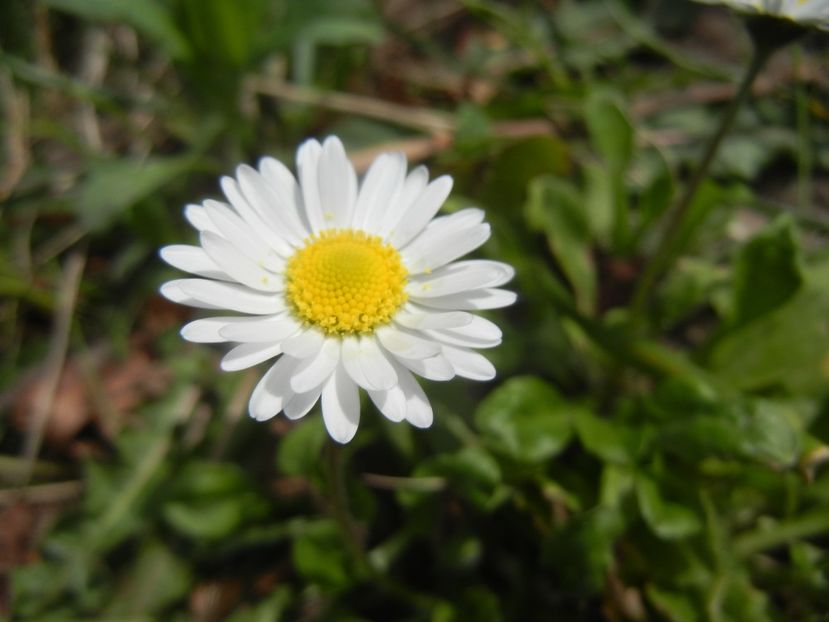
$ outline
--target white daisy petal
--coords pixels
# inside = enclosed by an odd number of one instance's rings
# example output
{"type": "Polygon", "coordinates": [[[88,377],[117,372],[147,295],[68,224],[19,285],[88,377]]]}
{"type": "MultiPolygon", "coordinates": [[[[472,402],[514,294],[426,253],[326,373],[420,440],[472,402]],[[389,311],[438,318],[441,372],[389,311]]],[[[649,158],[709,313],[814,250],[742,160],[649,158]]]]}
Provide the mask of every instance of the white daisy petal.
{"type": "Polygon", "coordinates": [[[261,421],[271,418],[281,411],[285,402],[293,396],[293,392],[290,388],[289,379],[299,361],[291,357],[282,355],[271,367],[257,384],[252,393],[249,403],[249,413],[252,418],[261,421]]]}
{"type": "Polygon", "coordinates": [[[376,328],[375,333],[383,347],[393,354],[400,357],[411,359],[418,359],[427,358],[435,355],[440,352],[440,346],[434,342],[422,338],[414,334],[403,329],[389,325],[376,328]]]}
{"type": "Polygon", "coordinates": [[[482,223],[466,229],[448,233],[438,230],[426,231],[402,251],[404,263],[411,274],[418,274],[436,269],[476,249],[489,239],[491,232],[489,224],[482,223]]]}
{"type": "Polygon", "coordinates": [[[408,370],[398,367],[399,386],[402,390],[406,398],[406,412],[405,419],[411,424],[417,427],[424,428],[430,427],[433,421],[433,411],[430,403],[423,390],[414,377],[408,370]]]}
{"type": "Polygon", "coordinates": [[[282,353],[280,344],[268,343],[243,343],[233,348],[225,354],[220,363],[221,368],[226,371],[237,371],[251,367],[270,359],[282,353]]]}
{"type": "Polygon", "coordinates": [[[282,277],[264,269],[244,254],[234,245],[222,237],[209,231],[201,232],[201,243],[204,250],[207,254],[223,271],[237,281],[253,289],[268,292],[275,292],[284,290],[284,284],[282,277]]]}
{"type": "Polygon", "coordinates": [[[322,389],[322,385],[311,391],[303,393],[295,394],[285,403],[283,408],[285,416],[289,419],[294,420],[301,418],[307,414],[319,400],[322,389]]]}
{"type": "Polygon", "coordinates": [[[183,294],[193,300],[210,306],[204,308],[221,308],[254,315],[266,315],[280,312],[285,309],[285,303],[281,296],[274,294],[255,291],[241,284],[193,278],[194,279],[181,279],[168,282],[165,286],[175,284],[183,294]]]}
{"type": "Polygon", "coordinates": [[[299,358],[305,358],[311,356],[315,356],[322,347],[325,340],[324,335],[318,330],[312,328],[305,329],[282,342],[284,351],[292,356],[299,358]]]}
{"type": "Polygon", "coordinates": [[[297,393],[307,392],[325,383],[337,367],[340,359],[340,342],[335,339],[326,339],[315,356],[307,358],[300,364],[291,380],[291,387],[297,393]]]}
{"type": "Polygon", "coordinates": [[[374,336],[362,336],[360,340],[360,353],[359,364],[368,382],[367,390],[385,390],[395,385],[397,377],[394,367],[378,344],[374,336]]]}
{"type": "Polygon", "coordinates": [[[448,345],[442,347],[443,353],[453,366],[457,375],[470,379],[480,381],[486,381],[491,380],[496,376],[496,371],[491,362],[482,355],[469,349],[456,347],[448,345]]]}
{"type": "Polygon", "coordinates": [[[286,312],[268,317],[255,317],[237,318],[235,322],[227,323],[219,329],[219,335],[226,340],[244,343],[272,343],[281,342],[297,333],[301,330],[301,325],[286,312]]]}
{"type": "Polygon", "coordinates": [[[407,406],[405,394],[398,384],[387,390],[381,391],[366,391],[377,409],[392,422],[400,422],[405,419],[407,406]]]}
{"type": "Polygon", "coordinates": [[[341,362],[343,367],[355,383],[359,386],[365,389],[369,389],[369,382],[359,363],[360,355],[360,342],[357,336],[350,335],[342,338],[341,351],[341,362]]]}
{"type": "Polygon", "coordinates": [[[331,136],[324,141],[318,164],[319,195],[326,227],[342,228],[350,226],[357,194],[357,180],[355,172],[345,153],[342,143],[337,137],[331,136]]]}
{"type": "Polygon", "coordinates": [[[467,312],[462,311],[448,312],[439,312],[422,306],[409,303],[395,316],[395,322],[410,329],[418,329],[451,328],[465,325],[470,323],[474,316],[467,312]]]}
{"type": "Polygon", "coordinates": [[[270,196],[273,201],[274,209],[280,212],[280,218],[284,220],[286,228],[285,235],[287,240],[304,240],[311,232],[310,226],[299,208],[302,200],[300,188],[295,178],[285,165],[271,157],[263,157],[259,163],[259,171],[271,192],[270,196]]]}
{"type": "Polygon", "coordinates": [[[316,233],[327,227],[323,214],[323,210],[320,198],[318,178],[318,164],[322,149],[321,145],[315,140],[311,139],[303,143],[298,150],[296,160],[303,201],[304,212],[312,232],[316,233]]]}
{"type": "Polygon", "coordinates": [[[418,275],[412,278],[407,288],[408,294],[415,298],[428,298],[477,289],[501,286],[513,278],[515,273],[512,267],[501,262],[482,260],[471,260],[451,263],[425,275],[418,275]]]}
{"type": "Polygon", "coordinates": [[[324,387],[322,393],[322,411],[324,423],[332,439],[342,444],[349,442],[355,434],[359,424],[360,412],[360,404],[357,386],[349,377],[347,373],[341,365],[337,365],[324,387]]]}
{"type": "Polygon", "coordinates": [[[403,184],[405,175],[406,159],[402,153],[389,153],[378,156],[368,170],[360,188],[355,207],[351,227],[356,228],[363,228],[370,232],[375,233],[382,219],[382,214],[386,211],[403,184]]]}
{"type": "Polygon", "coordinates": [[[231,316],[229,317],[215,317],[198,319],[187,324],[181,329],[180,333],[182,337],[189,341],[199,343],[217,343],[230,341],[234,341],[222,335],[221,331],[229,325],[239,322],[249,322],[252,318],[231,316]]]}
{"type": "Polygon", "coordinates": [[[242,165],[237,168],[238,187],[246,200],[254,210],[261,221],[273,233],[267,236],[266,240],[270,241],[273,234],[278,239],[280,244],[287,244],[294,247],[299,246],[306,235],[304,229],[297,220],[295,210],[285,205],[283,198],[279,196],[255,169],[246,165],[242,165]]]}
{"type": "MultiPolygon", "coordinates": [[[[257,251],[257,256],[253,259],[258,259],[268,253],[282,257],[288,257],[293,252],[293,248],[288,241],[283,238],[278,226],[265,221],[243,193],[241,186],[235,179],[225,176],[220,181],[223,191],[245,225],[255,232],[255,237],[262,240],[264,249],[250,249],[257,251]]],[[[237,176],[242,174],[237,168],[237,176]]]]}
{"type": "Polygon", "coordinates": [[[190,204],[185,207],[184,213],[185,217],[192,226],[199,231],[211,231],[215,233],[219,233],[219,230],[210,219],[204,207],[200,205],[190,204]]]}
{"type": "Polygon", "coordinates": [[[159,290],[160,294],[172,302],[192,307],[208,309],[221,309],[226,308],[222,305],[208,303],[193,297],[184,291],[181,285],[182,281],[186,281],[188,279],[179,279],[164,283],[159,290]]]}
{"type": "MultiPolygon", "coordinates": [[[[266,243],[251,225],[225,205],[217,201],[205,200],[204,205],[206,213],[219,230],[221,236],[225,238],[253,261],[274,272],[281,272],[284,268],[284,260],[280,258],[278,251],[266,243]]],[[[259,232],[263,230],[265,226],[259,226],[259,232]]]]}
{"type": "Polygon", "coordinates": [[[173,267],[206,278],[227,280],[231,278],[219,268],[201,247],[188,245],[169,245],[160,249],[159,254],[164,261],[173,267]]]}
{"type": "Polygon", "coordinates": [[[426,227],[443,204],[450,192],[453,184],[451,177],[443,176],[436,179],[429,184],[413,204],[403,215],[398,223],[390,233],[389,240],[396,248],[402,248],[426,227]]]}
{"type": "Polygon", "coordinates": [[[454,328],[429,330],[424,331],[428,336],[440,342],[461,347],[476,348],[490,348],[499,345],[502,339],[502,331],[492,322],[480,316],[474,316],[474,320],[466,326],[454,328]]]}
{"type": "Polygon", "coordinates": [[[514,292],[496,288],[456,293],[440,297],[417,299],[420,304],[437,309],[486,310],[499,308],[511,305],[516,301],[517,296],[514,292]]]}
{"type": "Polygon", "coordinates": [[[426,187],[428,180],[428,172],[425,166],[421,165],[411,171],[405,180],[402,187],[388,206],[377,206],[382,211],[373,210],[369,215],[371,221],[382,223],[373,231],[384,237],[396,227],[402,217],[409,209],[426,187]]]}
{"type": "Polygon", "coordinates": [[[397,362],[403,365],[411,371],[424,378],[437,381],[445,381],[449,380],[455,376],[455,372],[454,368],[447,358],[441,354],[420,360],[408,359],[398,357],[397,362]]]}

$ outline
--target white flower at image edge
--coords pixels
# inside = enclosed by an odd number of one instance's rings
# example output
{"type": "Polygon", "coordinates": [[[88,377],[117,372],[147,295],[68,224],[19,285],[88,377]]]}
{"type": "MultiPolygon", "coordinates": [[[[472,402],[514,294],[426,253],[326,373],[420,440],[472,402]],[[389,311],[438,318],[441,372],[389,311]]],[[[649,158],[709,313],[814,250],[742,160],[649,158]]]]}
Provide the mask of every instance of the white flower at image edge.
{"type": "Polygon", "coordinates": [[[696,0],[706,4],[717,4],[729,6],[739,11],[757,14],[763,14],[788,19],[792,21],[826,30],[829,29],[829,0],[696,0]]]}
{"type": "Polygon", "coordinates": [[[338,138],[329,136],[323,143],[308,139],[297,152],[298,179],[275,158],[262,158],[258,170],[246,165],[238,166],[235,178],[224,177],[220,183],[228,202],[209,200],[185,208],[185,216],[200,234],[200,245],[170,245],[159,252],[167,264],[197,276],[163,283],[161,293],[170,300],[188,306],[241,313],[198,319],[184,326],[180,334],[187,340],[200,343],[235,342],[220,363],[225,371],[241,370],[279,356],[251,392],[249,415],[261,422],[283,412],[290,420],[305,416],[320,398],[325,426],[333,439],[344,444],[353,438],[361,416],[358,387],[364,389],[379,411],[390,420],[427,428],[433,421],[432,405],[413,375],[442,382],[457,376],[486,382],[496,376],[492,363],[475,350],[497,346],[503,334],[493,322],[470,312],[507,306],[516,300],[515,293],[500,288],[515,275],[510,265],[492,260],[457,260],[484,243],[491,235],[482,210],[473,207],[435,218],[453,186],[447,175],[429,182],[427,168],[420,166],[407,173],[407,161],[401,153],[383,153],[372,163],[361,183],[338,138]]]}

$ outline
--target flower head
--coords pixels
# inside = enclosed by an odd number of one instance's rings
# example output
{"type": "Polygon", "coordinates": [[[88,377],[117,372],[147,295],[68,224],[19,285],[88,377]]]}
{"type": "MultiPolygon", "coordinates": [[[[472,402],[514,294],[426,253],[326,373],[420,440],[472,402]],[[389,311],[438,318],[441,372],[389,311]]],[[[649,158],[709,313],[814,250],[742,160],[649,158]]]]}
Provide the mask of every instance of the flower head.
{"type": "Polygon", "coordinates": [[[338,138],[329,136],[322,145],[314,139],[301,144],[297,154],[298,179],[278,160],[263,157],[257,170],[246,165],[238,166],[235,178],[225,177],[220,181],[228,203],[211,200],[185,207],[185,217],[200,233],[200,246],[174,245],[161,248],[161,257],[169,264],[199,277],[168,281],[160,292],[173,302],[209,309],[226,309],[238,313],[195,320],[182,328],[183,338],[200,343],[235,342],[221,362],[224,370],[239,370],[278,357],[253,390],[248,407],[251,417],[265,421],[281,411],[292,420],[306,415],[321,398],[323,419],[330,435],[338,442],[347,443],[357,431],[360,413],[359,387],[365,390],[378,409],[392,421],[406,420],[417,427],[429,427],[433,419],[431,404],[413,374],[432,380],[448,380],[456,376],[485,381],[495,377],[495,368],[477,349],[499,345],[502,333],[494,323],[470,312],[513,304],[516,294],[499,288],[515,275],[511,266],[497,261],[457,259],[484,243],[491,233],[482,211],[471,207],[443,217],[434,218],[452,188],[451,177],[443,176],[429,182],[427,169],[421,165],[407,174],[405,156],[388,152],[377,157],[360,183],[338,138]]]}
{"type": "Polygon", "coordinates": [[[806,26],[810,26],[829,31],[829,0],[696,0],[701,3],[711,4],[723,4],[741,12],[786,19],[806,26]]]}

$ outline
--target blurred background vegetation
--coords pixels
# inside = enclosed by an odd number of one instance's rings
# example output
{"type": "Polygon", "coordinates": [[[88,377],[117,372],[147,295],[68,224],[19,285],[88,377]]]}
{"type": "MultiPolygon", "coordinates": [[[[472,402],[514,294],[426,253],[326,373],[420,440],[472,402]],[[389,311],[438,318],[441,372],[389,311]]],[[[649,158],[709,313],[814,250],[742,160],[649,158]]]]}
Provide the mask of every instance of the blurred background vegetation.
{"type": "Polygon", "coordinates": [[[723,9],[677,0],[514,1],[452,0],[3,0],[0,21],[0,103],[3,164],[0,177],[0,614],[11,620],[307,620],[820,621],[829,615],[829,308],[829,106],[829,46],[817,33],[773,56],[721,149],[672,250],[670,269],[634,308],[632,293],[665,227],[665,217],[729,100],[749,55],[749,42],[738,17],[723,9]],[[518,305],[491,315],[505,330],[504,344],[490,353],[500,372],[494,383],[425,383],[435,408],[435,425],[426,432],[388,423],[367,404],[357,438],[340,453],[329,446],[318,412],[293,425],[280,417],[263,425],[246,418],[247,399],[260,371],[220,374],[217,350],[185,343],[177,331],[193,312],[162,301],[156,288],[175,273],[156,258],[160,245],[196,239],[181,215],[183,205],[219,195],[218,177],[267,153],[289,162],[303,137],[341,135],[361,171],[380,150],[398,150],[457,181],[448,210],[474,204],[485,208],[495,234],[483,253],[517,266],[518,305]]]}

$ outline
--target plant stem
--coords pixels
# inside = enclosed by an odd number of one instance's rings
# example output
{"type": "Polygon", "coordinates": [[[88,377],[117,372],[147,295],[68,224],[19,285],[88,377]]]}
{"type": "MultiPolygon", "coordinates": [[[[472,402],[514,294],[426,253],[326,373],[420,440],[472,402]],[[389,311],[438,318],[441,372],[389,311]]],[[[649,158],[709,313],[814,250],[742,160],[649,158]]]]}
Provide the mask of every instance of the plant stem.
{"type": "Polygon", "coordinates": [[[678,255],[677,242],[689,218],[694,199],[701,184],[707,176],[712,162],[718,151],[723,139],[733,126],[737,113],[750,94],[753,83],[774,49],[754,45],[751,59],[738,90],[725,111],[715,132],[709,141],[705,151],[692,177],[671,214],[657,248],[639,280],[631,305],[633,316],[640,316],[646,306],[655,283],[670,267],[673,261],[678,255]]]}
{"type": "Polygon", "coordinates": [[[345,478],[342,448],[329,441],[325,447],[327,474],[330,491],[330,507],[334,518],[338,524],[348,547],[351,551],[360,572],[365,573],[371,571],[363,544],[351,515],[348,500],[348,496],[345,478]]]}

